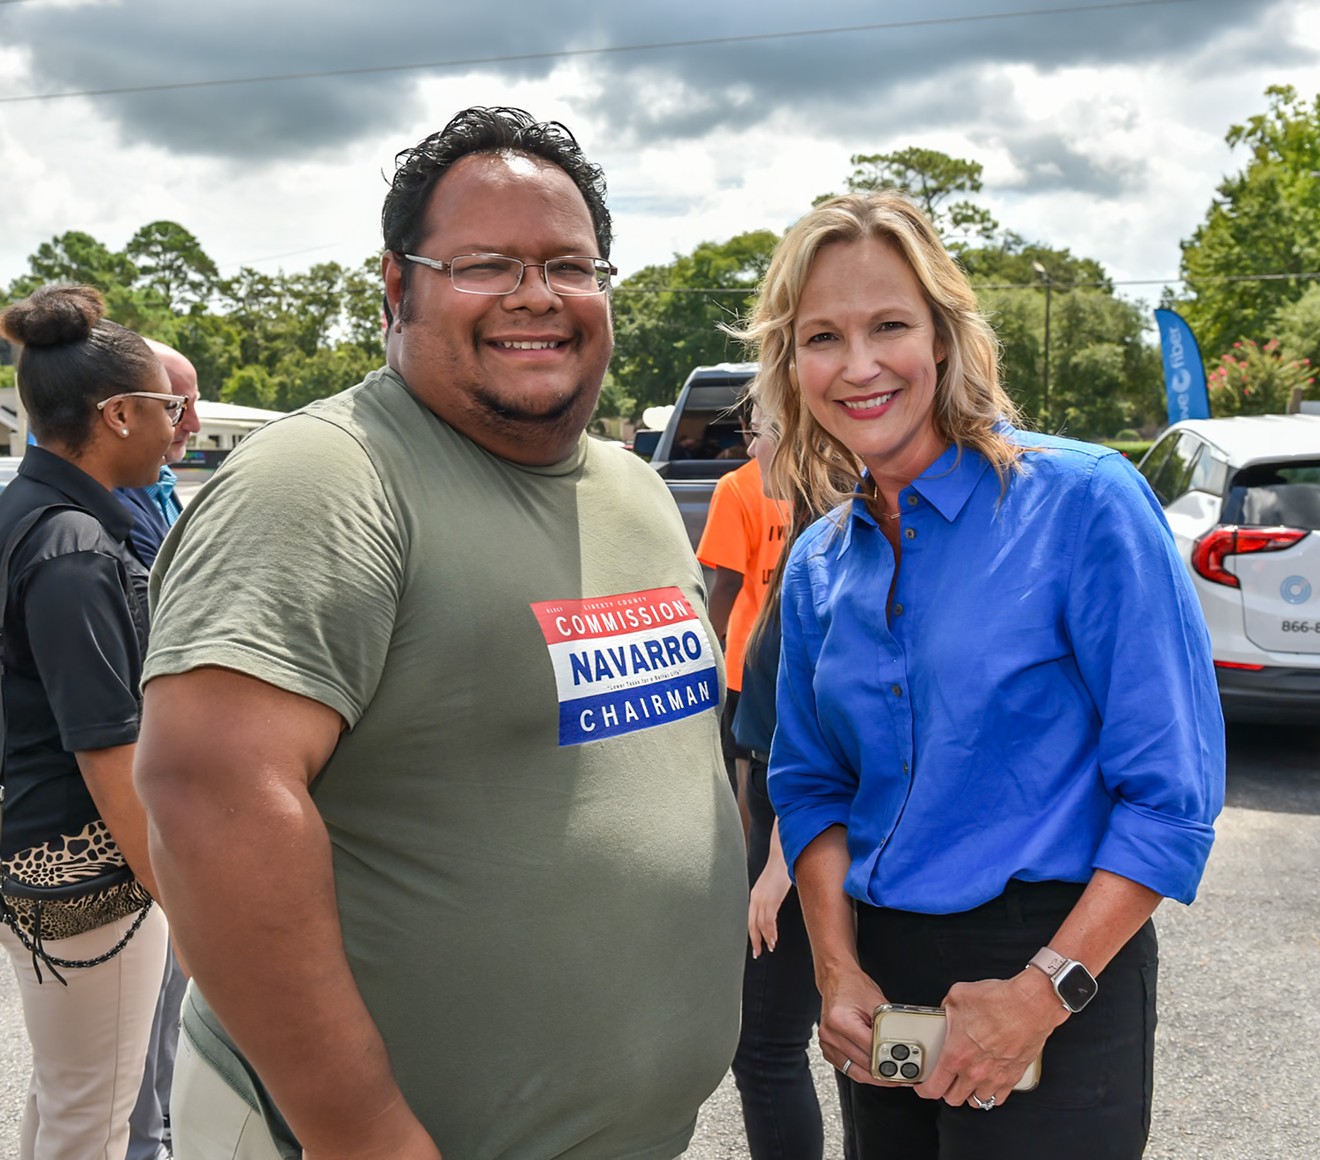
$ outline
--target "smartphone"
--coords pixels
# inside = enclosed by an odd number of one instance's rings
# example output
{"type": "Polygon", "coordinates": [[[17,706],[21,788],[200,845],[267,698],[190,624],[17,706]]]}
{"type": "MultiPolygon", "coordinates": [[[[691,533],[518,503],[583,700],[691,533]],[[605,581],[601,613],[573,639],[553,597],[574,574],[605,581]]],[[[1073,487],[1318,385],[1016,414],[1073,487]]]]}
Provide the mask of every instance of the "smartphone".
{"type": "MultiPolygon", "coordinates": [[[[900,1083],[917,1084],[929,1077],[937,1062],[946,1034],[945,1011],[941,1008],[886,1004],[876,1008],[874,1015],[871,1072],[874,1078],[900,1083]]],[[[1036,1087],[1040,1080],[1041,1060],[1037,1056],[1013,1090],[1027,1091],[1036,1087]]]]}

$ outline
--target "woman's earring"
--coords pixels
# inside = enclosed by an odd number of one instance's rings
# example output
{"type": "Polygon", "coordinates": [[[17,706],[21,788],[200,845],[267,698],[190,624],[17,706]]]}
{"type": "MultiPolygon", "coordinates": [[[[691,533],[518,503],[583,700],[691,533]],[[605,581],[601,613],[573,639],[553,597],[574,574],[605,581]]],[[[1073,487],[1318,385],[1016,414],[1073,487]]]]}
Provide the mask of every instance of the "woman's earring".
{"type": "Polygon", "coordinates": [[[120,433],[122,437],[127,437],[129,434],[129,429],[125,428],[122,428],[120,433]]]}

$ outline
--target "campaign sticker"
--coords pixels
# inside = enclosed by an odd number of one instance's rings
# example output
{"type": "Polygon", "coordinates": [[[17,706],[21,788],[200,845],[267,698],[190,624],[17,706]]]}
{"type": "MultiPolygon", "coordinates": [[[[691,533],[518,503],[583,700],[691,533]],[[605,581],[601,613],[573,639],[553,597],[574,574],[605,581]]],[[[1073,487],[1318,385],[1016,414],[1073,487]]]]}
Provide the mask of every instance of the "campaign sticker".
{"type": "Polygon", "coordinates": [[[582,600],[534,602],[531,606],[547,642],[555,676],[559,705],[559,745],[566,746],[597,741],[679,720],[718,707],[719,688],[715,654],[698,616],[677,586],[582,600]]]}

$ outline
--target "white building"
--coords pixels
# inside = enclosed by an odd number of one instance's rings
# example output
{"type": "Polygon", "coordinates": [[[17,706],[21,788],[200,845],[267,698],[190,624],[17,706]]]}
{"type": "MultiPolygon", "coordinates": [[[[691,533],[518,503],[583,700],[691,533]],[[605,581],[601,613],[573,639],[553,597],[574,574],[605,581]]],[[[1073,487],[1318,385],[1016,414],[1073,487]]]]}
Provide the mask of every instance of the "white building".
{"type": "MultiPolygon", "coordinates": [[[[280,417],[281,412],[199,399],[195,407],[201,420],[201,430],[190,437],[185,466],[213,466],[248,434],[273,419],[280,417]]],[[[0,388],[0,448],[8,443],[7,454],[20,456],[26,439],[25,416],[21,414],[16,388],[0,388]]]]}

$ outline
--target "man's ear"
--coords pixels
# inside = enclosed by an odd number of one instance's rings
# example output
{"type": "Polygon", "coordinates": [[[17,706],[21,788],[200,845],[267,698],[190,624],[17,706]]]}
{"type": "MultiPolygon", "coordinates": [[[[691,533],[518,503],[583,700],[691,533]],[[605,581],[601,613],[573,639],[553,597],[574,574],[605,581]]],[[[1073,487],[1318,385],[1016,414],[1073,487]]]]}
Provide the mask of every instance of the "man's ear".
{"type": "Polygon", "coordinates": [[[402,328],[402,314],[401,307],[404,290],[403,261],[395,254],[387,249],[382,256],[382,273],[385,295],[392,318],[392,329],[399,332],[402,328]]]}

